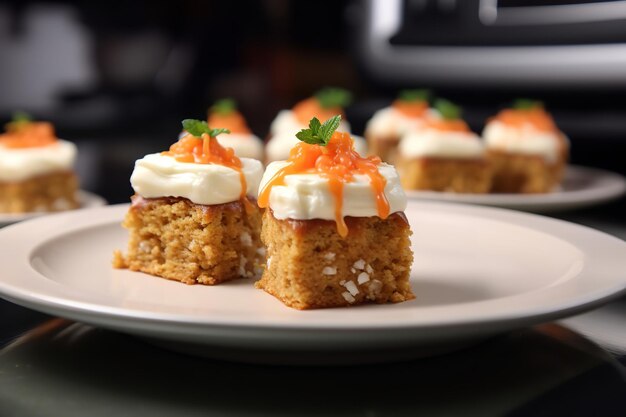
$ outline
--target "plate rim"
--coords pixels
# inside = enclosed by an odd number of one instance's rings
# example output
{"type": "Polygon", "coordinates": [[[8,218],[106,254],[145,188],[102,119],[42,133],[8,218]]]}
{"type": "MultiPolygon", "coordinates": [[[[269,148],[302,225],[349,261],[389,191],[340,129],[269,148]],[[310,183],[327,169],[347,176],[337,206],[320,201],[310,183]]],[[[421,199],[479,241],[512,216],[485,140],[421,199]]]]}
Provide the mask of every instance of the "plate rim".
{"type": "MultiPolygon", "coordinates": [[[[139,324],[158,330],[161,326],[183,326],[186,330],[200,333],[213,329],[294,331],[322,331],[327,332],[351,330],[365,331],[386,329],[395,330],[442,329],[475,326],[493,326],[504,323],[527,322],[538,323],[549,319],[563,317],[592,308],[618,296],[626,292],[626,279],[622,279],[618,286],[613,286],[600,292],[586,295],[584,301],[566,305],[534,307],[532,314],[508,313],[486,319],[445,321],[432,324],[407,321],[400,323],[372,323],[366,326],[341,326],[315,325],[307,322],[296,325],[281,323],[248,323],[237,321],[207,321],[205,316],[200,319],[187,316],[183,314],[157,313],[146,314],[142,311],[102,305],[78,300],[70,300],[48,295],[29,292],[11,285],[0,277],[0,296],[16,303],[51,314],[110,327],[113,320],[123,327],[135,327],[139,324]],[[136,323],[123,323],[126,319],[136,323]]],[[[537,221],[550,223],[586,234],[590,233],[619,245],[626,255],[626,242],[610,235],[585,226],[536,215],[498,208],[430,203],[412,203],[430,209],[469,212],[492,218],[494,214],[523,219],[533,219],[537,221]]],[[[18,233],[22,230],[41,223],[50,223],[67,218],[92,215],[98,211],[122,214],[128,208],[128,204],[116,205],[59,213],[33,219],[10,226],[0,231],[0,242],[7,234],[18,233]]],[[[111,220],[95,222],[93,227],[112,222],[111,220]]],[[[28,273],[41,275],[31,267],[28,273]]],[[[30,265],[29,260],[23,260],[25,265],[30,265]]],[[[166,333],[172,332],[161,328],[166,333]]],[[[44,244],[44,240],[36,244],[44,244]]],[[[37,245],[33,244],[32,251],[37,245]]]]}
{"type": "Polygon", "coordinates": [[[472,204],[509,209],[527,210],[539,213],[546,213],[559,210],[568,210],[596,205],[617,199],[626,194],[626,177],[619,173],[599,168],[570,164],[566,168],[566,175],[581,175],[594,176],[609,183],[601,187],[570,191],[560,191],[542,194],[491,193],[487,194],[469,194],[445,192],[405,190],[409,200],[418,201],[435,201],[445,203],[472,204]]]}

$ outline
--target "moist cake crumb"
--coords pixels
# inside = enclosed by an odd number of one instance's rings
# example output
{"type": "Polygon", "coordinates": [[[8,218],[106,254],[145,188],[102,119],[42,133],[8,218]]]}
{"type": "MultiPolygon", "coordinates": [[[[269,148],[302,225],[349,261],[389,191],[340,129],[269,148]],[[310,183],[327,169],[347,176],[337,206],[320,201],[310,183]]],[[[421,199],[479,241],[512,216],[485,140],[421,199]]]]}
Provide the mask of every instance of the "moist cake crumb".
{"type": "Polygon", "coordinates": [[[406,301],[414,298],[409,282],[410,267],[413,259],[409,238],[411,232],[403,214],[395,213],[384,220],[377,217],[345,217],[349,232],[345,239],[339,235],[334,221],[324,220],[282,220],[274,218],[271,208],[264,215],[261,237],[268,249],[268,265],[262,277],[255,285],[278,298],[288,306],[299,309],[347,306],[370,302],[381,303],[406,301]],[[342,254],[336,257],[333,265],[324,267],[320,275],[320,265],[324,265],[327,252],[342,254]],[[375,280],[366,271],[368,266],[377,275],[375,280]],[[327,275],[331,270],[337,273],[327,275]]]}
{"type": "Polygon", "coordinates": [[[136,195],[123,223],[130,233],[127,253],[125,257],[118,250],[114,254],[113,265],[117,268],[126,268],[189,284],[201,284],[212,285],[229,280],[242,277],[251,277],[258,273],[258,264],[263,262],[264,257],[259,250],[262,246],[259,234],[261,219],[261,210],[251,204],[247,209],[241,201],[209,206],[195,204],[184,198],[166,198],[144,199],[136,195]]]}

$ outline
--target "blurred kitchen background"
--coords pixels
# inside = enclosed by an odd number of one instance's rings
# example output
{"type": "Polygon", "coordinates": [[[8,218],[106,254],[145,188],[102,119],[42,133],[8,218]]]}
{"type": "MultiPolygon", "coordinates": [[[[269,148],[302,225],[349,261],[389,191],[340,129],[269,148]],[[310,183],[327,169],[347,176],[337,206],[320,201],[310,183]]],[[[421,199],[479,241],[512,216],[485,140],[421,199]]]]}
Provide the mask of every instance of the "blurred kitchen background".
{"type": "Polygon", "coordinates": [[[528,0],[349,0],[169,1],[16,1],[0,1],[0,122],[7,122],[16,109],[55,123],[59,136],[77,143],[80,151],[78,169],[83,188],[97,193],[114,203],[127,201],[132,192],[129,182],[134,160],[147,153],[163,150],[176,140],[182,118],[205,118],[207,108],[216,98],[235,97],[255,134],[264,137],[277,111],[286,108],[324,86],[339,86],[353,90],[356,99],[346,113],[358,135],[373,112],[391,101],[399,89],[424,86],[462,105],[471,128],[480,133],[485,119],[516,97],[541,98],[572,142],[572,163],[600,167],[626,174],[626,1],[528,0]]]}

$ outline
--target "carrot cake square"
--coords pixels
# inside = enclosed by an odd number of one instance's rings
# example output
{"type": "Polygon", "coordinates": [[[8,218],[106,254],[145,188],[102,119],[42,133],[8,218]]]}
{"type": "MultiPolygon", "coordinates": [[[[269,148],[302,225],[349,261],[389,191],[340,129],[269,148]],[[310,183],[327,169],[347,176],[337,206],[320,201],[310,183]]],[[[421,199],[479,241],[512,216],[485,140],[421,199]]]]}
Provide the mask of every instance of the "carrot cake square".
{"type": "Polygon", "coordinates": [[[211,129],[206,122],[187,119],[182,123],[188,134],[170,147],[169,151],[147,155],[136,162],[131,181],[135,194],[132,199],[132,204],[123,223],[130,235],[126,254],[116,251],[113,266],[138,271],[188,284],[201,284],[212,285],[241,277],[252,277],[261,272],[260,264],[264,263],[264,250],[260,241],[261,211],[254,201],[263,169],[260,160],[235,157],[233,149],[222,147],[215,138],[220,134],[229,132],[225,129],[211,129]]]}
{"type": "MultiPolygon", "coordinates": [[[[350,132],[351,126],[345,118],[345,107],[349,105],[352,100],[352,94],[343,88],[326,87],[318,91],[311,97],[299,102],[291,109],[281,110],[271,123],[268,141],[266,147],[266,162],[285,160],[289,157],[291,149],[299,142],[295,135],[302,129],[306,129],[309,121],[314,117],[320,120],[327,120],[337,113],[343,117],[338,130],[344,132],[350,132]]],[[[368,153],[365,138],[353,136],[357,152],[364,157],[368,153]]]]}
{"type": "Polygon", "coordinates": [[[217,139],[220,144],[224,147],[232,148],[237,156],[241,158],[250,158],[260,160],[264,160],[264,153],[263,144],[260,138],[252,133],[243,115],[238,111],[236,102],[232,99],[222,99],[217,101],[209,109],[207,122],[209,126],[220,126],[230,131],[229,135],[220,135],[217,139]]]}
{"type": "Polygon", "coordinates": [[[402,302],[414,298],[409,282],[409,277],[413,256],[410,245],[410,227],[403,213],[407,200],[394,167],[381,162],[377,157],[362,158],[355,150],[353,141],[348,133],[335,132],[340,123],[340,116],[335,116],[322,124],[315,118],[311,120],[309,127],[298,133],[299,142],[287,161],[274,162],[269,165],[262,179],[258,202],[265,209],[261,238],[267,249],[267,266],[256,286],[271,294],[288,306],[299,309],[351,306],[366,303],[402,302]]]}
{"type": "Polygon", "coordinates": [[[546,193],[552,191],[561,182],[568,158],[569,150],[569,140],[557,127],[552,117],[544,108],[541,102],[519,98],[511,108],[502,110],[486,124],[483,135],[493,170],[493,192],[512,193],[546,193]]]}
{"type": "Polygon", "coordinates": [[[416,90],[404,90],[400,92],[397,99],[389,106],[378,110],[367,123],[364,135],[368,145],[369,154],[378,156],[385,162],[395,165],[398,145],[402,137],[412,131],[416,131],[422,128],[428,119],[438,116],[437,112],[429,106],[430,90],[418,89],[416,90]]]}
{"type": "Polygon", "coordinates": [[[402,139],[399,146],[397,166],[401,176],[402,184],[406,189],[413,190],[447,191],[462,193],[487,193],[491,185],[491,170],[482,141],[468,126],[460,117],[461,112],[460,108],[446,100],[440,99],[435,102],[435,108],[441,116],[439,119],[432,118],[426,122],[423,128],[409,132],[402,139]]]}
{"type": "Polygon", "coordinates": [[[27,115],[19,114],[6,127],[6,133],[0,135],[0,212],[11,213],[39,212],[58,211],[76,208],[80,205],[77,199],[78,180],[73,168],[77,152],[75,144],[57,138],[52,124],[47,122],[34,122],[27,115]]]}
{"type": "MultiPolygon", "coordinates": [[[[251,131],[244,116],[239,111],[235,100],[229,98],[225,98],[216,101],[208,110],[207,119],[208,126],[219,126],[230,131],[230,134],[217,136],[218,143],[224,147],[232,148],[238,157],[257,159],[263,161],[264,157],[263,141],[251,131]]],[[[179,139],[183,138],[188,132],[182,130],[179,135],[179,139]]]]}

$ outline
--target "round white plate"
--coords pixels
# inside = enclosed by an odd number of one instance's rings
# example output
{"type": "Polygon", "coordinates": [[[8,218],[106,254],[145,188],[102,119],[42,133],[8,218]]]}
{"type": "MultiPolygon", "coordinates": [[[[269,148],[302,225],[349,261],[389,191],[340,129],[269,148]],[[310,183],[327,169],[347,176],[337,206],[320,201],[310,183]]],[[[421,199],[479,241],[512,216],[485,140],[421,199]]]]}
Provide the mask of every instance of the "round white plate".
{"type": "MultiPolygon", "coordinates": [[[[103,206],[107,204],[107,201],[103,198],[88,191],[80,190],[78,192],[78,200],[80,204],[80,208],[90,208],[103,206]]],[[[0,213],[0,227],[47,214],[47,212],[30,212],[28,213],[0,213]]]]}
{"type": "Polygon", "coordinates": [[[410,199],[419,200],[428,200],[457,203],[475,204],[543,213],[576,209],[599,204],[618,198],[626,192],[626,178],[619,174],[600,169],[569,165],[567,169],[561,186],[555,191],[545,194],[465,194],[446,192],[413,191],[408,190],[407,195],[410,199]]]}
{"type": "Polygon", "coordinates": [[[31,308],[62,317],[159,340],[179,350],[193,350],[210,355],[257,361],[310,361],[309,355],[321,354],[313,361],[362,360],[355,352],[379,360],[390,359],[381,352],[395,349],[392,358],[399,358],[403,349],[406,355],[427,354],[431,350],[451,349],[505,331],[563,317],[589,309],[617,296],[626,289],[625,260],[626,242],[589,228],[530,214],[490,208],[430,203],[411,203],[406,212],[414,232],[412,242],[415,258],[410,279],[417,299],[405,303],[303,311],[288,308],[271,296],[254,288],[251,280],[240,279],[212,287],[199,285],[189,286],[140,273],[113,269],[111,263],[113,250],[126,247],[127,233],[119,226],[129,205],[120,205],[56,214],[13,225],[0,230],[0,263],[4,272],[0,275],[0,294],[7,299],[31,308]]]}

